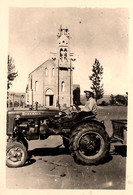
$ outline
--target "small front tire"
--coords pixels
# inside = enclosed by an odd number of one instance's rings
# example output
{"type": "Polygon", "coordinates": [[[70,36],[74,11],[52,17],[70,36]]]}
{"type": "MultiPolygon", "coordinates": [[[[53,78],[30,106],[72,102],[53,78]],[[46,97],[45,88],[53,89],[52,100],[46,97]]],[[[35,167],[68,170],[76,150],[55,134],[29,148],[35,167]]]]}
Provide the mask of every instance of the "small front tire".
{"type": "Polygon", "coordinates": [[[14,168],[23,166],[25,164],[27,157],[27,153],[26,149],[24,145],[18,142],[9,142],[7,143],[6,154],[6,164],[9,168],[10,167],[14,168]]]}

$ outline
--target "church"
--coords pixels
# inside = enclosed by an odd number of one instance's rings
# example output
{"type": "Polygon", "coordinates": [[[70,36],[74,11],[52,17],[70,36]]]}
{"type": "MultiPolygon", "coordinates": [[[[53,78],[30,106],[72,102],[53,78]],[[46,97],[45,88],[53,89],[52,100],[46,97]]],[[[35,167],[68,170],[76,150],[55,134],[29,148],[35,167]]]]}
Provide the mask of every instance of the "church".
{"type": "Polygon", "coordinates": [[[68,107],[73,104],[74,97],[73,96],[73,91],[77,89],[80,94],[80,89],[79,85],[73,85],[73,71],[74,69],[71,62],[76,60],[72,58],[73,54],[73,53],[70,52],[70,36],[68,28],[62,28],[62,26],[60,26],[57,37],[57,45],[58,43],[57,51],[51,59],[49,59],[43,63],[29,74],[28,80],[28,84],[26,90],[26,105],[29,106],[34,106],[37,101],[38,105],[44,107],[59,107],[64,108],[68,107]]]}

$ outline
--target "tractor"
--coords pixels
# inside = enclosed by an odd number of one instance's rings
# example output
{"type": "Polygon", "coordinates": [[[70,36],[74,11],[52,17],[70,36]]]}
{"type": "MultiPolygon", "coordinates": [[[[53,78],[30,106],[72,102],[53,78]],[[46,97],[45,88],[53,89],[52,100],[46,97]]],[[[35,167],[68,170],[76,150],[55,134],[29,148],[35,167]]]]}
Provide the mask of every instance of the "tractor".
{"type": "Polygon", "coordinates": [[[76,163],[79,163],[85,165],[94,165],[98,164],[104,160],[108,156],[110,148],[110,139],[105,129],[104,122],[96,120],[95,115],[86,116],[85,112],[74,111],[76,110],[74,106],[72,106],[69,112],[52,109],[38,109],[36,106],[36,109],[20,110],[11,110],[7,111],[7,137],[6,160],[6,165],[9,167],[19,167],[23,166],[26,162],[28,158],[28,140],[43,140],[47,139],[50,135],[57,135],[62,137],[63,143],[66,149],[70,152],[74,159],[76,163]]]}

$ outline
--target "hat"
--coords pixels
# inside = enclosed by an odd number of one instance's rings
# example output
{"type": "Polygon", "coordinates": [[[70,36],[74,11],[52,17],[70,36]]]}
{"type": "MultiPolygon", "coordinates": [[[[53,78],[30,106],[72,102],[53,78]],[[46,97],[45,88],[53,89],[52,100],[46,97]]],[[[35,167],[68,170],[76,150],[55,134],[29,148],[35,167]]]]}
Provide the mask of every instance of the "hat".
{"type": "Polygon", "coordinates": [[[92,94],[93,94],[95,93],[91,90],[84,90],[84,93],[88,92],[92,94]]]}

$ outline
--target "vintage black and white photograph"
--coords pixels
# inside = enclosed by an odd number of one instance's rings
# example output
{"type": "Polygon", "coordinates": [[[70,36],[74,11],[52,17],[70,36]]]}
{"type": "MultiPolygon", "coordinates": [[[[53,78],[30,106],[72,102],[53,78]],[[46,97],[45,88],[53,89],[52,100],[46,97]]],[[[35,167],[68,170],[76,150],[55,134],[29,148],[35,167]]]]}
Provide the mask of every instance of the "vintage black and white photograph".
{"type": "Polygon", "coordinates": [[[69,189],[122,190],[126,190],[127,141],[128,127],[128,120],[127,116],[128,108],[128,97],[129,93],[128,86],[129,29],[129,9],[125,7],[113,8],[69,6],[55,7],[14,7],[8,8],[8,43],[7,66],[7,96],[6,105],[7,109],[6,150],[6,189],[69,189]]]}

